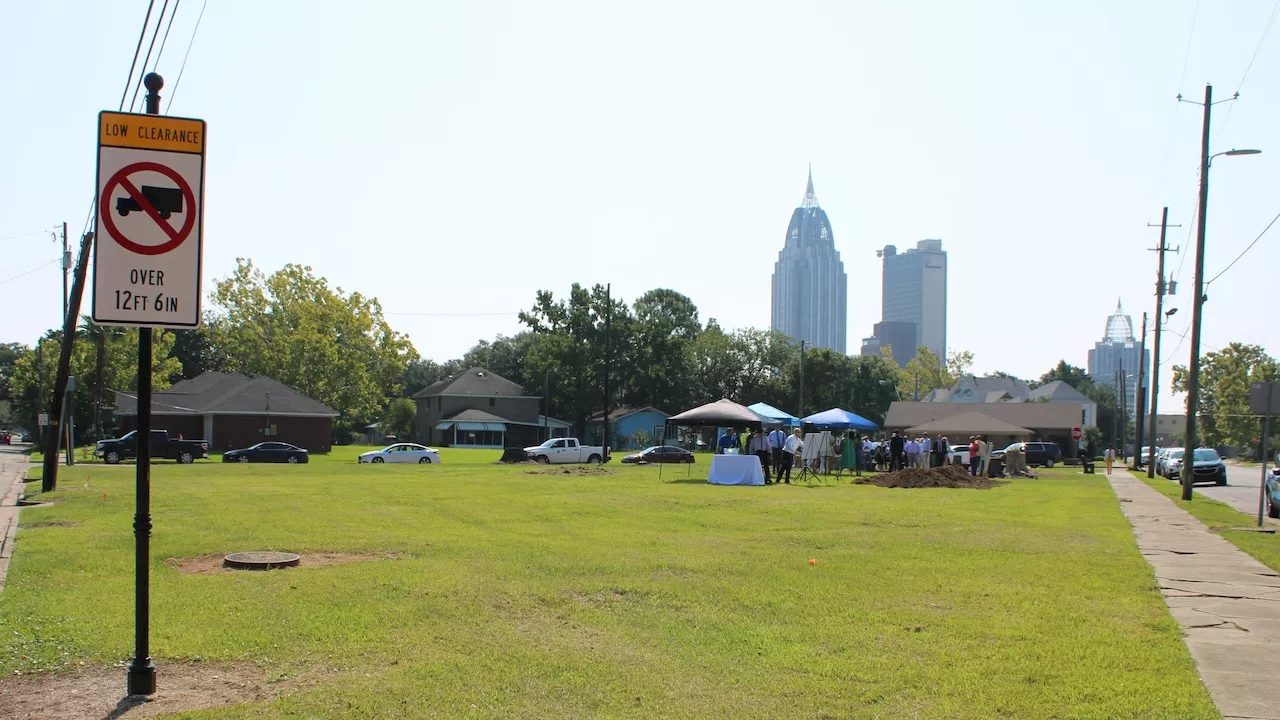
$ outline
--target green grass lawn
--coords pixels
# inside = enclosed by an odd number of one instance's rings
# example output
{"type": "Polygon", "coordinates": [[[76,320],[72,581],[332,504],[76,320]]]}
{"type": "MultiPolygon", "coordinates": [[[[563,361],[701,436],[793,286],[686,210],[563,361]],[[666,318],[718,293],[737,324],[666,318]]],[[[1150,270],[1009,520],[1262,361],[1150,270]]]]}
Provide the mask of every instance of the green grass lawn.
{"type": "Polygon", "coordinates": [[[1256,528],[1256,516],[1239,512],[1235,508],[1195,492],[1191,502],[1181,500],[1181,488],[1179,484],[1158,476],[1149,480],[1144,473],[1133,473],[1171,499],[1180,507],[1235,545],[1275,571],[1280,572],[1280,535],[1254,532],[1234,528],[1256,528]]]}
{"type": "MultiPolygon", "coordinates": [[[[609,466],[602,476],[493,465],[498,452],[444,449],[441,464],[429,466],[355,465],[356,448],[340,448],[306,466],[156,465],[153,471],[152,648],[164,683],[165,664],[181,660],[249,660],[280,676],[317,678],[298,693],[269,702],[191,713],[182,717],[813,718],[1218,718],[1105,478],[1063,468],[987,490],[903,490],[851,485],[723,487],[705,485],[706,455],[692,468],[634,467],[609,466]],[[165,560],[250,549],[396,553],[398,559],[260,573],[187,575],[165,560]]],[[[131,652],[133,465],[63,467],[54,506],[24,510],[9,582],[0,600],[0,673],[53,670],[80,662],[108,664],[128,658],[131,652]]]]}

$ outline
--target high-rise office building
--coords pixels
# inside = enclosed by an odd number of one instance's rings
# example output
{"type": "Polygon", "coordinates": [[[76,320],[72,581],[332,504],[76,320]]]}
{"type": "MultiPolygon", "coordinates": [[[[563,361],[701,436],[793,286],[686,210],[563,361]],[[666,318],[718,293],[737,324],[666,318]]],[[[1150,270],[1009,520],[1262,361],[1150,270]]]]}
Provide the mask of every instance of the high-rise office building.
{"type": "Polygon", "coordinates": [[[835,245],[829,218],[818,204],[810,171],[807,187],[802,203],[793,213],[772,279],[771,327],[811,347],[827,347],[842,353],[846,353],[847,311],[847,276],[835,245]]]}
{"type": "MultiPolygon", "coordinates": [[[[939,239],[920,240],[915,247],[898,254],[896,246],[890,245],[877,253],[883,260],[882,285],[882,323],[876,327],[894,328],[896,338],[906,337],[901,332],[902,323],[912,323],[915,328],[914,343],[908,351],[908,358],[914,357],[917,347],[923,344],[945,362],[947,347],[946,339],[947,305],[947,256],[939,239]]],[[[864,341],[864,346],[894,344],[889,339],[880,336],[876,335],[864,341]]],[[[899,357],[898,347],[894,347],[895,358],[899,357]]]]}
{"type": "Polygon", "coordinates": [[[1121,389],[1120,379],[1123,375],[1124,403],[1129,417],[1135,417],[1139,368],[1143,369],[1144,383],[1149,383],[1150,351],[1142,348],[1134,336],[1132,318],[1124,313],[1118,299],[1116,310],[1108,319],[1103,340],[1096,343],[1094,348],[1088,352],[1088,373],[1095,384],[1112,386],[1119,396],[1121,389]]]}
{"type": "Polygon", "coordinates": [[[904,322],[881,322],[874,325],[872,337],[864,338],[861,350],[863,356],[881,355],[885,347],[891,348],[892,360],[900,367],[905,367],[916,354],[917,327],[914,323],[904,322]]]}

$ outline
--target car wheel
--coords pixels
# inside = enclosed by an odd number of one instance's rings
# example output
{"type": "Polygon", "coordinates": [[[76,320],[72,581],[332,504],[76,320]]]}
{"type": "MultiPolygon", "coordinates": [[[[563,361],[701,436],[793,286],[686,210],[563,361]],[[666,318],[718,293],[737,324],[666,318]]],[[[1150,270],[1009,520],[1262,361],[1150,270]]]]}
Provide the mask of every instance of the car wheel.
{"type": "Polygon", "coordinates": [[[1225,486],[1229,483],[1227,483],[1227,479],[1226,477],[1222,477],[1215,482],[1219,486],[1225,486]]]}
{"type": "Polygon", "coordinates": [[[1054,466],[1055,462],[1053,458],[1047,458],[1043,467],[1047,468],[1051,468],[1054,466]]]}
{"type": "Polygon", "coordinates": [[[431,464],[432,461],[430,457],[429,457],[423,456],[425,457],[420,458],[419,463],[420,464],[431,464]]]}
{"type": "Polygon", "coordinates": [[[549,456],[539,456],[536,458],[536,462],[543,464],[549,464],[549,456]]]}
{"type": "Polygon", "coordinates": [[[598,455],[593,454],[588,458],[587,462],[590,464],[599,464],[602,462],[602,458],[598,455]]]}
{"type": "Polygon", "coordinates": [[[383,458],[379,457],[374,457],[371,462],[377,464],[381,464],[385,462],[383,458]]]}
{"type": "Polygon", "coordinates": [[[1280,519],[1280,507],[1276,506],[1270,499],[1269,494],[1268,497],[1267,508],[1269,517],[1275,519],[1280,519]]]}
{"type": "Polygon", "coordinates": [[[237,462],[242,463],[247,463],[250,461],[248,455],[241,455],[236,458],[237,462]]]}
{"type": "Polygon", "coordinates": [[[298,464],[299,459],[296,455],[292,455],[287,458],[287,463],[292,464],[298,464]]]}
{"type": "Polygon", "coordinates": [[[114,451],[109,451],[111,452],[106,453],[104,459],[107,464],[118,464],[120,461],[120,457],[118,453],[114,451]]]}
{"type": "Polygon", "coordinates": [[[179,464],[192,464],[194,461],[194,457],[191,453],[187,452],[180,453],[179,460],[179,464]]]}

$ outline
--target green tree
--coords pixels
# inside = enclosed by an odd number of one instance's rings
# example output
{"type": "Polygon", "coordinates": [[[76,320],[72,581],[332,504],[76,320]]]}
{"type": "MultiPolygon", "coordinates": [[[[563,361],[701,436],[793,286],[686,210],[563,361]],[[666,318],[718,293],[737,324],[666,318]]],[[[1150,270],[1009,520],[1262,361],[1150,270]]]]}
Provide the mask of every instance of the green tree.
{"type": "Polygon", "coordinates": [[[695,392],[692,374],[693,346],[701,331],[697,307],[688,297],[669,289],[650,290],[636,300],[632,306],[635,318],[635,351],[631,364],[633,370],[626,391],[626,404],[635,407],[652,406],[674,413],[691,405],[695,392]]]}
{"type": "MultiPolygon", "coordinates": [[[[1259,346],[1233,342],[1219,351],[1206,353],[1201,361],[1199,410],[1199,427],[1201,441],[1208,446],[1228,445],[1250,451],[1254,449],[1261,434],[1259,420],[1249,409],[1249,389],[1252,382],[1280,382],[1280,365],[1259,346]]],[[[1188,375],[1187,367],[1178,365],[1173,368],[1172,388],[1176,392],[1188,392],[1188,375]]]]}
{"type": "Polygon", "coordinates": [[[462,369],[460,360],[453,360],[442,363],[438,363],[430,359],[416,358],[408,361],[396,384],[401,387],[404,396],[411,397],[426,387],[437,382],[453,376],[462,369]]]}
{"type": "Polygon", "coordinates": [[[393,434],[402,439],[410,436],[413,428],[417,410],[416,405],[413,400],[401,397],[391,401],[384,412],[381,421],[383,433],[393,434]]]}
{"type": "Polygon", "coordinates": [[[186,379],[193,378],[205,372],[224,370],[225,359],[214,345],[209,329],[205,326],[196,329],[175,331],[174,355],[182,363],[182,377],[186,379]]]}
{"type": "Polygon", "coordinates": [[[1088,374],[1085,369],[1071,365],[1064,360],[1060,360],[1056,366],[1041,376],[1035,385],[1038,386],[1059,380],[1087,395],[1087,388],[1094,385],[1093,379],[1088,374]]]}
{"type": "MultiPolygon", "coordinates": [[[[905,367],[900,369],[898,390],[901,395],[919,400],[935,389],[952,387],[956,379],[950,373],[946,364],[926,346],[922,345],[917,348],[917,353],[905,367]]],[[[969,362],[973,357],[969,355],[969,362]]]]}
{"type": "Polygon", "coordinates": [[[948,354],[946,364],[947,373],[953,380],[970,374],[971,369],[974,362],[974,356],[972,352],[968,351],[956,351],[948,354]]]}
{"type": "Polygon", "coordinates": [[[212,295],[213,312],[207,324],[213,352],[225,359],[226,370],[273,378],[331,407],[340,414],[340,430],[351,431],[381,416],[389,398],[399,393],[398,381],[417,354],[406,335],[395,332],[384,319],[380,302],[359,293],[345,294],[341,288],[331,288],[325,278],[316,276],[309,267],[290,264],[269,276],[254,268],[250,261],[238,258],[235,272],[215,285],[212,295]]]}

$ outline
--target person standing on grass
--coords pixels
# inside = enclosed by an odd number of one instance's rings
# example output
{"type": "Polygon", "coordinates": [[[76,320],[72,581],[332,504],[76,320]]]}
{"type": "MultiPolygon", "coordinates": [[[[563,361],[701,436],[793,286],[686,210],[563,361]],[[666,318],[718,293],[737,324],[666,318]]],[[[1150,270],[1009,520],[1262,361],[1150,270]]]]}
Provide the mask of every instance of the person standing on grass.
{"type": "Polygon", "coordinates": [[[905,442],[903,437],[896,431],[894,431],[890,440],[890,472],[902,469],[905,455],[905,442]]]}
{"type": "Polygon", "coordinates": [[[748,446],[747,451],[758,458],[761,464],[766,484],[771,484],[771,476],[770,472],[771,464],[770,448],[768,439],[761,430],[752,429],[748,441],[748,446]]]}
{"type": "Polygon", "coordinates": [[[1116,456],[1116,452],[1112,446],[1108,446],[1104,456],[1105,464],[1105,472],[1107,476],[1111,475],[1113,466],[1116,456]]]}
{"type": "Polygon", "coordinates": [[[800,459],[804,443],[801,437],[801,428],[795,428],[784,444],[783,451],[783,460],[782,471],[785,477],[784,483],[790,484],[790,475],[793,464],[800,459]]]}
{"type": "Polygon", "coordinates": [[[787,434],[778,427],[768,433],[768,438],[774,471],[774,477],[780,480],[782,465],[782,451],[786,441],[787,434]]]}
{"type": "Polygon", "coordinates": [[[976,477],[979,463],[979,444],[976,436],[971,436],[969,446],[969,463],[971,476],[976,477]]]}

